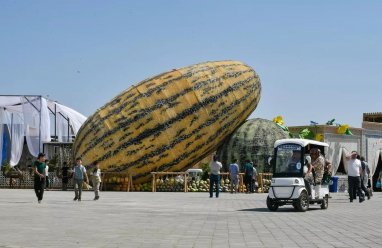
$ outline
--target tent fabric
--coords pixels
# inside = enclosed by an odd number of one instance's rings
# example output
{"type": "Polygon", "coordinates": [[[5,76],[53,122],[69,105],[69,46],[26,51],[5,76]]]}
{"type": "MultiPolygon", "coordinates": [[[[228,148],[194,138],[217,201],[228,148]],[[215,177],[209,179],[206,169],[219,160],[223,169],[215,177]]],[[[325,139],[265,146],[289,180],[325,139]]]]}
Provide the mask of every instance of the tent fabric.
{"type": "Polygon", "coordinates": [[[59,115],[56,118],[56,122],[57,122],[56,126],[56,130],[57,140],[60,142],[66,142],[69,140],[68,133],[68,122],[63,116],[59,115]]]}
{"type": "Polygon", "coordinates": [[[9,140],[8,142],[9,137],[8,132],[3,132],[2,141],[2,146],[3,144],[2,151],[0,151],[2,154],[2,159],[3,161],[7,161],[8,159],[8,144],[9,140]]]}
{"type": "MultiPolygon", "coordinates": [[[[24,140],[24,130],[23,117],[21,113],[9,111],[9,110],[0,109],[1,113],[1,117],[2,123],[8,126],[7,131],[8,129],[8,133],[11,140],[11,153],[10,160],[9,162],[11,166],[13,166],[17,165],[21,157],[22,153],[23,146],[24,140]]],[[[2,128],[5,126],[1,124],[2,128]]]]}
{"type": "MultiPolygon", "coordinates": [[[[24,137],[26,138],[29,151],[35,157],[42,151],[44,142],[50,142],[52,133],[51,128],[51,120],[56,120],[54,125],[59,141],[68,141],[68,136],[76,135],[81,126],[85,122],[86,117],[78,112],[68,107],[53,101],[44,98],[40,96],[0,96],[0,136],[2,138],[7,129],[11,140],[11,151],[10,162],[11,166],[17,165],[21,157],[24,141],[24,137]],[[51,118],[50,111],[56,115],[56,118],[51,118]]],[[[0,139],[0,151],[2,151],[3,145],[2,139],[0,139]]],[[[2,156],[0,153],[0,161],[2,161],[2,156]]]]}
{"type": "Polygon", "coordinates": [[[327,158],[331,161],[332,165],[332,175],[335,175],[337,171],[341,161],[342,150],[339,142],[327,142],[329,146],[327,154],[327,158]]]}
{"type": "Polygon", "coordinates": [[[332,175],[335,175],[339,167],[341,160],[341,159],[345,162],[344,166],[344,168],[347,173],[347,164],[346,155],[350,154],[352,150],[359,151],[358,144],[357,140],[347,140],[342,139],[340,140],[332,139],[328,141],[327,142],[329,146],[327,154],[327,158],[332,162],[332,175]]]}
{"type": "Polygon", "coordinates": [[[27,142],[28,147],[31,154],[36,157],[41,150],[42,152],[42,146],[43,142],[50,142],[50,122],[49,111],[47,107],[47,102],[45,98],[35,97],[26,97],[23,100],[23,111],[25,130],[25,134],[27,142]],[[39,115],[41,111],[41,116],[39,115]]]}
{"type": "Polygon", "coordinates": [[[380,155],[381,157],[382,150],[378,150],[374,152],[374,155],[372,159],[369,159],[370,162],[368,163],[370,171],[370,176],[372,177],[376,171],[377,166],[379,161],[380,155]],[[373,163],[370,163],[371,162],[373,163]]]}
{"type": "Polygon", "coordinates": [[[370,171],[371,177],[376,171],[376,170],[378,163],[379,158],[381,153],[382,147],[382,138],[378,137],[368,137],[367,140],[367,147],[368,147],[366,156],[367,154],[368,163],[370,171]]]}
{"type": "MultiPolygon", "coordinates": [[[[11,132],[11,151],[10,164],[12,167],[18,164],[22,155],[23,148],[24,142],[24,124],[15,124],[17,125],[13,125],[11,132]]],[[[22,120],[22,115],[20,114],[14,114],[13,116],[13,120],[17,119],[18,120],[22,120]]]]}
{"type": "MultiPolygon", "coordinates": [[[[79,130],[83,123],[85,122],[86,118],[85,116],[74,110],[63,105],[56,103],[54,103],[56,106],[58,112],[63,114],[67,119],[69,119],[70,126],[71,126],[73,130],[73,134],[76,134],[79,130]]],[[[60,114],[60,116],[61,121],[64,119],[66,121],[60,114]]],[[[66,126],[61,123],[61,127],[64,126],[66,126]]],[[[60,140],[59,138],[59,141],[66,141],[64,140],[60,140]]],[[[67,128],[65,130],[67,133],[67,128]]],[[[62,129],[61,132],[63,131],[62,129]]]]}
{"type": "Polygon", "coordinates": [[[10,106],[15,105],[20,103],[20,96],[0,96],[0,106],[10,106]]]}

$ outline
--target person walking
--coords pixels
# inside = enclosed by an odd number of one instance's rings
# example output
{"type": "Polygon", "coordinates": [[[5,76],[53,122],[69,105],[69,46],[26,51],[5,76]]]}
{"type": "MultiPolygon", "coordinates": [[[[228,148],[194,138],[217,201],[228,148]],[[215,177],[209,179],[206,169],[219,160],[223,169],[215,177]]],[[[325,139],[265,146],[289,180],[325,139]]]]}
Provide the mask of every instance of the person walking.
{"type": "Polygon", "coordinates": [[[74,167],[73,183],[74,183],[75,198],[72,200],[77,201],[75,200],[81,201],[82,189],[83,184],[84,180],[86,183],[88,180],[87,174],[86,173],[86,169],[82,164],[82,160],[79,156],[77,159],[76,157],[76,164],[74,167]]]}
{"type": "Polygon", "coordinates": [[[65,162],[63,163],[62,172],[62,190],[65,191],[67,190],[67,188],[69,177],[69,171],[68,173],[69,168],[67,162],[65,162]]]}
{"type": "Polygon", "coordinates": [[[256,167],[257,167],[256,163],[253,164],[253,169],[252,184],[252,188],[251,192],[254,193],[255,191],[255,189],[256,191],[258,187],[257,176],[257,171],[256,167]]]}
{"type": "Polygon", "coordinates": [[[361,162],[362,170],[364,171],[364,175],[363,179],[365,181],[363,182],[369,194],[369,197],[372,197],[373,195],[373,191],[371,185],[370,170],[367,162],[363,156],[361,158],[361,162]]]}
{"type": "Polygon", "coordinates": [[[215,184],[216,186],[216,198],[220,197],[219,196],[220,186],[219,181],[220,183],[220,170],[222,167],[221,161],[220,163],[218,160],[216,155],[213,156],[213,161],[210,162],[210,190],[209,188],[210,198],[214,197],[213,196],[213,188],[215,184]]]}
{"type": "Polygon", "coordinates": [[[380,170],[379,173],[376,184],[377,184],[378,184],[378,180],[379,182],[379,187],[376,185],[376,188],[381,189],[382,189],[382,185],[381,187],[382,183],[382,170],[380,170]]]}
{"type": "Polygon", "coordinates": [[[361,181],[360,177],[362,168],[361,167],[361,161],[357,159],[357,155],[358,155],[356,151],[352,151],[351,155],[347,157],[348,163],[348,182],[349,194],[350,202],[353,202],[354,199],[356,199],[357,192],[359,192],[359,201],[360,203],[364,201],[364,196],[362,192],[361,185],[361,181]]]}
{"type": "Polygon", "coordinates": [[[49,160],[46,159],[45,162],[45,166],[46,164],[44,173],[45,175],[45,190],[47,190],[48,191],[50,187],[49,176],[49,160]]]}
{"type": "Polygon", "coordinates": [[[95,196],[94,200],[98,200],[99,198],[99,191],[101,180],[101,169],[99,167],[99,163],[97,161],[93,163],[95,167],[93,170],[91,174],[92,178],[92,180],[95,196]]]}
{"type": "Polygon", "coordinates": [[[231,188],[230,191],[232,195],[235,188],[235,193],[239,192],[238,191],[239,183],[239,167],[237,163],[237,159],[233,159],[233,160],[229,167],[230,177],[230,184],[231,188]]]}
{"type": "Polygon", "coordinates": [[[41,203],[43,197],[45,185],[45,166],[46,168],[45,161],[45,154],[41,153],[39,153],[37,158],[37,162],[36,160],[33,165],[34,175],[34,188],[36,196],[38,200],[38,203],[41,203]]]}
{"type": "Polygon", "coordinates": [[[251,160],[246,160],[244,167],[244,181],[246,188],[246,193],[250,193],[253,187],[252,185],[253,167],[251,162],[249,161],[251,160]]]}
{"type": "Polygon", "coordinates": [[[361,162],[361,173],[360,177],[361,183],[361,188],[363,192],[364,192],[368,199],[369,201],[370,199],[370,193],[367,187],[367,181],[369,172],[368,174],[367,170],[368,168],[365,162],[365,158],[358,155],[357,156],[357,160],[358,158],[361,162]]]}

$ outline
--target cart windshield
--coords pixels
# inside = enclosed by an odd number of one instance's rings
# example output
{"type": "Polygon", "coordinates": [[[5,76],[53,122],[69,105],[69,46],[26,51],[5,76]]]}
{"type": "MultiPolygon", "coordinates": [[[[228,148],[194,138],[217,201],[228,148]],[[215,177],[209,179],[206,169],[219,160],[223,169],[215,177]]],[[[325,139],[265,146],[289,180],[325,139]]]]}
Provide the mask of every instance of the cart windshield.
{"type": "Polygon", "coordinates": [[[284,144],[275,148],[275,162],[273,166],[274,168],[274,177],[302,177],[303,173],[303,149],[300,145],[294,144],[284,144]]]}

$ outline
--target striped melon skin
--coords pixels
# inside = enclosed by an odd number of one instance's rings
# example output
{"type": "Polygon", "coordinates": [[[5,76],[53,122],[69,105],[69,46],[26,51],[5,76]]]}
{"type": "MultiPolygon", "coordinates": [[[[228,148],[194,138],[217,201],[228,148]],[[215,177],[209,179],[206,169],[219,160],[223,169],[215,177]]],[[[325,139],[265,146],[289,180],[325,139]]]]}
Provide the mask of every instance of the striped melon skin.
{"type": "Polygon", "coordinates": [[[258,165],[258,172],[267,171],[268,168],[267,163],[269,157],[273,155],[273,148],[276,140],[281,139],[289,138],[289,135],[285,132],[272,121],[258,118],[248,120],[243,124],[225,140],[219,148],[217,154],[225,169],[228,170],[228,166],[235,157],[238,161],[239,165],[243,166],[247,159],[254,162],[258,165]]]}
{"type": "Polygon", "coordinates": [[[73,148],[74,156],[81,156],[85,164],[89,164],[95,161],[100,161],[101,169],[108,171],[115,171],[132,173],[134,184],[150,180],[150,172],[157,171],[183,171],[208,155],[251,114],[259,102],[261,91],[260,79],[253,69],[241,62],[235,61],[219,61],[198,64],[164,73],[143,81],[120,94],[89,117],[78,133],[73,148]]]}

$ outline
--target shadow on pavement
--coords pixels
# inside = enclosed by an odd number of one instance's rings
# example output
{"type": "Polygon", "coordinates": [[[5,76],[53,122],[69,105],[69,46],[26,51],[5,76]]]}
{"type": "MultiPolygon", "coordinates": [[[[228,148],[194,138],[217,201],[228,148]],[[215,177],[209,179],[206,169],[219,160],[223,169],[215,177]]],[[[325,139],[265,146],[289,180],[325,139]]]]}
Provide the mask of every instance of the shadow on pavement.
{"type": "MultiPolygon", "coordinates": [[[[286,212],[290,213],[291,212],[295,212],[300,213],[300,212],[296,210],[292,207],[290,208],[280,208],[276,211],[271,211],[267,208],[259,208],[245,209],[238,210],[236,211],[241,211],[258,212],[267,212],[271,213],[278,212],[286,212]]],[[[308,211],[321,210],[321,208],[309,208],[308,211]]]]}

